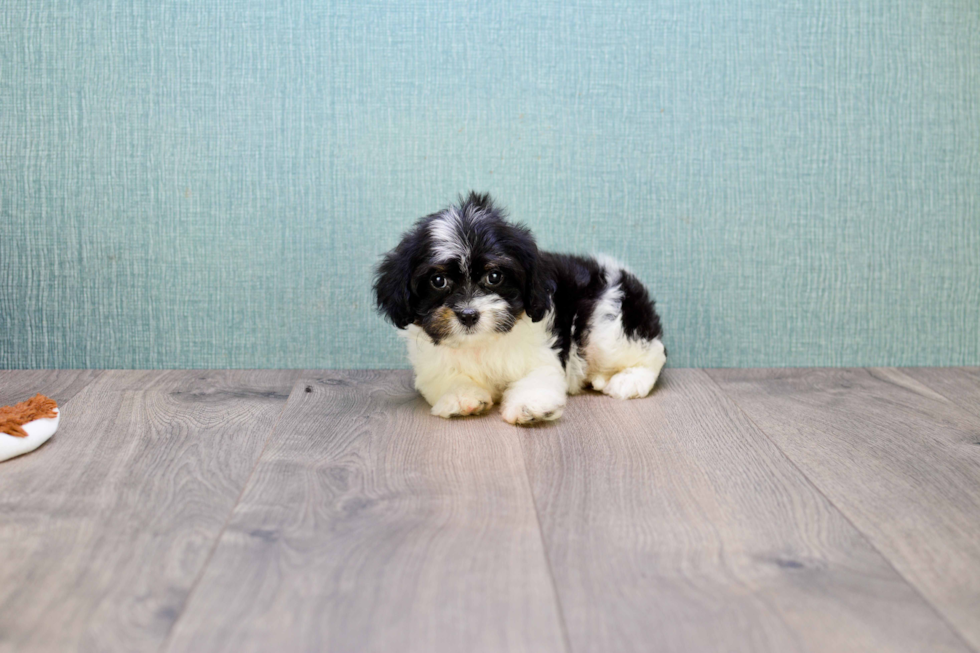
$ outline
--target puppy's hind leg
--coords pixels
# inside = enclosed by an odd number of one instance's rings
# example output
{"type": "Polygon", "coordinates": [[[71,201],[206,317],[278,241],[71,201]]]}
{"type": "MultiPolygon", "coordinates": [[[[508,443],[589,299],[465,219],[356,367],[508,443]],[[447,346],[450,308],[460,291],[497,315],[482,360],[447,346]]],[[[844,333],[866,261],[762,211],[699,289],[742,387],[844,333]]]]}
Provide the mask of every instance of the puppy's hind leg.
{"type": "Polygon", "coordinates": [[[611,281],[595,308],[591,318],[586,351],[589,368],[588,378],[593,389],[619,399],[643,398],[651,392],[666,361],[666,351],[660,339],[661,327],[652,302],[645,288],[631,273],[620,269],[611,273],[611,281]]]}
{"type": "Polygon", "coordinates": [[[636,364],[622,369],[614,374],[601,387],[596,389],[610,396],[620,399],[642,398],[647,396],[652,390],[666,361],[663,344],[657,339],[647,343],[650,350],[640,357],[636,364]]]}

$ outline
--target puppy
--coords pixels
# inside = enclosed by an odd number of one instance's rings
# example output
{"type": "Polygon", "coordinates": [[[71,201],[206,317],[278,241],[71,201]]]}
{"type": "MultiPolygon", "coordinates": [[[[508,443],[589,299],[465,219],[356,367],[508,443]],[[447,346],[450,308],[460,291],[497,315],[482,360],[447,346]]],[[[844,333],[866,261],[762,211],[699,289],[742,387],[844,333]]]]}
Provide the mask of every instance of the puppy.
{"type": "Polygon", "coordinates": [[[378,266],[374,286],[378,308],[404,335],[415,372],[415,386],[432,407],[431,413],[445,418],[481,414],[500,401],[502,418],[513,425],[560,418],[568,396],[589,387],[620,399],[645,397],[652,389],[666,360],[659,317],[645,288],[635,276],[611,260],[539,251],[528,228],[508,222],[489,196],[472,193],[455,205],[420,219],[378,266]]]}

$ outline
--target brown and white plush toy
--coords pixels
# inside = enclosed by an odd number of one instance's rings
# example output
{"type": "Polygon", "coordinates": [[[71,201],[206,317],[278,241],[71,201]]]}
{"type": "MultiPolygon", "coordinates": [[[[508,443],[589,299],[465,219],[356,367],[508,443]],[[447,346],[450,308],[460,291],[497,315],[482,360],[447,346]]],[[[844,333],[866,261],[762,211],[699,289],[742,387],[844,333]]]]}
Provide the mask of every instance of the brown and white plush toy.
{"type": "Polygon", "coordinates": [[[0,462],[33,451],[49,439],[57,430],[60,419],[60,412],[55,401],[38,393],[36,396],[13,406],[0,407],[0,462]]]}

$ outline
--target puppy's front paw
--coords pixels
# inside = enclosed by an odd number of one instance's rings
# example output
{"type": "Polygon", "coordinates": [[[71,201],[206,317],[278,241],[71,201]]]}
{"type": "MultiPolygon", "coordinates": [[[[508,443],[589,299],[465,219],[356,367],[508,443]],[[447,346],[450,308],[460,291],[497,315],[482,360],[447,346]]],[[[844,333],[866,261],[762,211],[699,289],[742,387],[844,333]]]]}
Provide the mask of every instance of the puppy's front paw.
{"type": "Polygon", "coordinates": [[[450,390],[436,401],[431,410],[431,414],[442,417],[447,418],[481,414],[487,411],[493,404],[492,395],[486,390],[476,386],[466,386],[466,387],[450,390]]]}
{"type": "Polygon", "coordinates": [[[565,401],[564,393],[559,397],[557,393],[541,392],[531,392],[507,397],[501,408],[501,414],[504,420],[511,424],[522,425],[558,419],[562,414],[565,401]]]}

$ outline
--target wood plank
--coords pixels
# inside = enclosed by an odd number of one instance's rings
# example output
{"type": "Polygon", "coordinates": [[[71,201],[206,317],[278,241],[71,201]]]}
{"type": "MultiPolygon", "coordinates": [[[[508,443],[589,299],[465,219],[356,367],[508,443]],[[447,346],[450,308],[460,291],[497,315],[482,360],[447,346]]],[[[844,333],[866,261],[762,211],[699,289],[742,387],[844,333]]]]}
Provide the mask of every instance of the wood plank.
{"type": "Polygon", "coordinates": [[[101,370],[0,370],[0,406],[11,405],[31,397],[40,392],[50,397],[62,406],[101,374],[101,370]]]}
{"type": "Polygon", "coordinates": [[[56,438],[32,454],[3,463],[0,474],[0,651],[78,650],[157,651],[177,617],[282,410],[296,374],[275,371],[185,372],[106,372],[72,398],[56,438]]]}
{"type": "Polygon", "coordinates": [[[572,398],[564,417],[552,427],[523,432],[522,441],[572,651],[969,651],[964,642],[743,414],[719,390],[703,371],[670,369],[651,398],[626,403],[593,394],[572,398]]]}
{"type": "Polygon", "coordinates": [[[895,566],[958,629],[974,648],[980,650],[980,445],[980,419],[916,383],[889,370],[839,369],[803,370],[715,370],[710,372],[723,389],[895,566]]]}
{"type": "Polygon", "coordinates": [[[899,371],[923,384],[955,403],[961,408],[975,415],[980,417],[980,367],[963,367],[959,368],[903,368],[899,371]]]}
{"type": "Polygon", "coordinates": [[[491,437],[482,418],[448,421],[430,416],[426,405],[413,389],[408,371],[319,372],[301,380],[291,396],[284,415],[181,621],[167,650],[248,651],[294,650],[351,651],[564,651],[557,608],[515,429],[491,437]]]}

